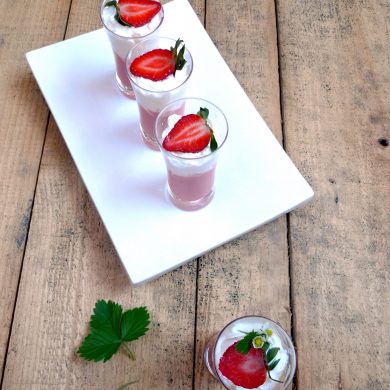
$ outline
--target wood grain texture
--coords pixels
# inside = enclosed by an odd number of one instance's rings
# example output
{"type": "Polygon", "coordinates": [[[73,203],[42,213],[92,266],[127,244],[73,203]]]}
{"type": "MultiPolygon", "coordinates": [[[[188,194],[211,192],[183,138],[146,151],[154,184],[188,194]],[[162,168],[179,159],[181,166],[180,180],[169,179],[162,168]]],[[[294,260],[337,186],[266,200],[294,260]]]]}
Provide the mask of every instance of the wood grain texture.
{"type": "MultiPolygon", "coordinates": [[[[222,247],[201,258],[199,264],[196,345],[196,389],[220,389],[221,385],[209,374],[203,363],[203,350],[208,339],[234,318],[250,314],[260,314],[274,319],[280,322],[288,332],[290,328],[289,275],[286,217],[282,217],[277,220],[222,247]]],[[[207,2],[206,17],[208,33],[243,87],[279,140],[282,140],[279,100],[278,61],[275,10],[273,1],[262,1],[260,7],[258,1],[230,2],[221,0],[207,2]]]]}
{"type": "Polygon", "coordinates": [[[390,257],[389,246],[390,184],[389,147],[384,146],[390,137],[390,2],[373,0],[349,1],[326,0],[321,2],[299,1],[278,1],[279,41],[280,45],[285,144],[289,154],[314,187],[315,201],[291,216],[291,239],[293,302],[295,339],[299,347],[298,389],[327,389],[382,390],[390,388],[390,343],[388,335],[390,319],[390,257]]]}
{"type": "MultiPolygon", "coordinates": [[[[53,120],[51,120],[44,150],[24,264],[2,389],[113,389],[133,378],[140,380],[131,389],[187,389],[191,387],[193,374],[193,345],[195,325],[196,271],[197,263],[193,262],[155,281],[133,289],[127,279],[99,217],[89,197],[53,120]],[[149,308],[153,322],[150,332],[133,346],[139,359],[132,364],[125,355],[120,354],[108,362],[98,364],[85,362],[74,354],[88,330],[88,323],[95,301],[100,298],[119,301],[125,308],[144,305],[149,308]]],[[[97,15],[96,2],[92,1],[73,2],[67,30],[67,37],[100,27],[97,15]]]]}
{"type": "Polygon", "coordinates": [[[48,110],[28,67],[24,54],[28,51],[63,38],[70,0],[63,0],[49,4],[39,1],[28,3],[16,2],[9,6],[5,1],[1,1],[0,32],[0,190],[0,333],[0,374],[4,363],[23,256],[30,220],[35,188],[48,118],[48,110]]]}

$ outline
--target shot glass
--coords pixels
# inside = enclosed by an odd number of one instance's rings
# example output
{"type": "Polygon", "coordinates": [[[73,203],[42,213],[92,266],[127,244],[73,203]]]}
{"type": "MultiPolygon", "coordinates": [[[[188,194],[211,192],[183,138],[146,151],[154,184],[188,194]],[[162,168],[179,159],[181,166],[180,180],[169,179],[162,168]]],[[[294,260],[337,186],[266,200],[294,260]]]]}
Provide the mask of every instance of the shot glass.
{"type": "Polygon", "coordinates": [[[155,135],[155,122],[158,115],[163,108],[170,102],[178,99],[184,96],[186,88],[192,72],[193,66],[192,57],[186,46],[184,54],[184,58],[186,62],[182,70],[177,70],[174,76],[170,75],[166,79],[159,81],[153,81],[145,78],[134,76],[130,71],[131,63],[139,56],[155,49],[169,49],[175,46],[176,40],[164,37],[153,37],[137,44],[129,53],[126,62],[126,67],[138,105],[140,121],[140,130],[144,143],[152,149],[160,150],[155,135]]]}
{"type": "Polygon", "coordinates": [[[135,98],[126,69],[126,57],[130,49],[145,38],[153,34],[159,28],[163,21],[164,17],[164,11],[162,6],[158,14],[154,16],[152,20],[146,25],[139,27],[131,27],[120,24],[115,17],[116,13],[116,9],[115,6],[106,6],[113,0],[102,0],[100,7],[100,15],[102,23],[110,41],[116,65],[116,82],[119,89],[123,94],[133,99],[135,98]]]}
{"type": "Polygon", "coordinates": [[[157,118],[155,126],[156,138],[166,164],[167,174],[167,191],[170,198],[174,205],[184,210],[196,210],[206,206],[213,199],[214,193],[215,174],[218,157],[228,135],[228,122],[223,112],[214,104],[206,100],[198,98],[183,98],[170,103],[161,111],[157,118]],[[187,153],[171,152],[164,149],[163,145],[163,141],[166,135],[180,118],[185,115],[198,113],[201,107],[209,109],[208,124],[213,130],[214,135],[218,145],[217,149],[212,152],[209,146],[200,152],[196,153],[187,153]]]}
{"type": "MultiPolygon", "coordinates": [[[[290,337],[280,325],[273,321],[264,317],[254,315],[239,318],[234,320],[228,324],[218,333],[211,337],[206,346],[204,352],[204,361],[206,366],[209,371],[225,388],[230,390],[244,387],[236,385],[222,373],[220,367],[221,359],[228,348],[238,341],[243,339],[246,334],[253,331],[265,334],[266,340],[268,346],[263,345],[266,351],[270,351],[273,348],[280,348],[273,360],[269,363],[271,367],[273,361],[280,359],[273,369],[266,373],[266,377],[265,382],[254,388],[260,390],[264,389],[271,390],[282,390],[287,389],[292,382],[296,368],[296,356],[294,347],[290,337]]],[[[249,362],[243,363],[239,370],[246,368],[253,369],[253,361],[249,362]]],[[[264,359],[268,355],[264,352],[264,359]]],[[[252,375],[248,372],[248,376],[252,375]]]]}

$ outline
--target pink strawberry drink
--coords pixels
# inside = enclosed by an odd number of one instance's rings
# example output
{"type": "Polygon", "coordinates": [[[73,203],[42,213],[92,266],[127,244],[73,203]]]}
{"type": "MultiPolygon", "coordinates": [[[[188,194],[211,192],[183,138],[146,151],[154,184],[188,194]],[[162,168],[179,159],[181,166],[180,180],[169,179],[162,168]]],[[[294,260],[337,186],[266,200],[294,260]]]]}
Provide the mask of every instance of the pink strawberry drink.
{"type": "MultiPolygon", "coordinates": [[[[191,54],[185,46],[184,41],[161,37],[156,37],[145,40],[136,45],[129,53],[126,63],[126,69],[134,91],[139,110],[140,118],[140,129],[143,140],[146,145],[155,150],[159,150],[155,135],[155,125],[156,119],[161,110],[171,101],[181,98],[184,94],[192,71],[193,65],[191,54]],[[178,55],[182,49],[182,67],[179,69],[175,68],[178,55]],[[168,53],[172,53],[170,59],[168,53]]],[[[183,106],[178,106],[173,113],[180,114],[183,110],[183,106]]]]}
{"type": "Polygon", "coordinates": [[[204,355],[205,364],[209,371],[226,389],[233,390],[251,389],[266,390],[283,390],[288,388],[294,376],[296,367],[296,357],[294,347],[289,336],[278,324],[271,320],[260,316],[245,316],[237,319],[228,324],[221,332],[214,335],[208,342],[205,348],[204,355]]]}
{"type": "Polygon", "coordinates": [[[167,170],[167,188],[168,194],[173,204],[184,210],[196,210],[206,206],[213,199],[216,167],[219,154],[228,134],[228,126],[226,118],[220,109],[210,102],[197,98],[184,98],[171,103],[162,110],[156,121],[156,137],[164,158],[167,170]],[[201,110],[207,111],[207,115],[203,118],[201,110]],[[173,113],[180,110],[182,114],[178,115],[173,113]]]}
{"type": "MultiPolygon", "coordinates": [[[[142,5],[144,0],[120,0],[116,3],[116,0],[102,0],[101,5],[100,14],[103,25],[110,41],[114,56],[116,67],[116,83],[121,92],[127,96],[134,99],[135,97],[126,69],[126,57],[131,48],[133,47],[143,39],[154,33],[160,26],[164,17],[164,12],[162,7],[149,21],[150,16],[154,13],[146,13],[147,3],[145,7],[145,15],[137,13],[137,19],[139,24],[146,23],[140,26],[131,26],[125,25],[118,21],[119,9],[114,3],[121,5],[127,5],[122,12],[122,17],[127,20],[125,14],[134,1],[140,6],[142,5]]],[[[146,2],[159,3],[154,0],[145,0],[146,2]]]]}

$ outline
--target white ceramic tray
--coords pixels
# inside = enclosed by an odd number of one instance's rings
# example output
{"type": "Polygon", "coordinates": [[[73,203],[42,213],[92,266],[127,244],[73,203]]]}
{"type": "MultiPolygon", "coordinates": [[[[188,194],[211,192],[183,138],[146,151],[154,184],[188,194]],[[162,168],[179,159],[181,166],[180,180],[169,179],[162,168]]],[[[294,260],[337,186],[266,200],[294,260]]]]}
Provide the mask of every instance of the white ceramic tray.
{"type": "Polygon", "coordinates": [[[136,103],[122,96],[116,88],[114,81],[114,63],[108,39],[102,29],[27,53],[27,59],[86,186],[105,225],[120,258],[133,284],[137,284],[160,275],[301,205],[313,196],[313,191],[288,157],[246,95],[213,44],[187,0],[175,0],[164,6],[166,16],[159,35],[183,39],[194,57],[194,68],[187,95],[206,98],[221,107],[229,120],[230,134],[219,159],[216,177],[216,191],[214,199],[206,208],[193,212],[180,211],[171,204],[165,194],[166,173],[161,154],[150,150],[143,144],[138,129],[138,113],[136,103]]]}

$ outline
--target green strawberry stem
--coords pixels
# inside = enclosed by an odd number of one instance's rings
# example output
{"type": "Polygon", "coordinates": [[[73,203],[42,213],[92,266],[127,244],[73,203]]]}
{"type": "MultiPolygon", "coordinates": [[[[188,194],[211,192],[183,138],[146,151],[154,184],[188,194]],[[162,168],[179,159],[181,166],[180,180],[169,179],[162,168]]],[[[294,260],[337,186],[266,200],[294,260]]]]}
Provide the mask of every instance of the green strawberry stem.
{"type": "Polygon", "coordinates": [[[174,58],[175,66],[173,76],[175,76],[177,70],[182,70],[187,61],[184,59],[185,47],[184,43],[180,50],[179,49],[180,45],[185,42],[179,38],[176,42],[174,47],[170,47],[170,50],[174,58]]]}
{"type": "Polygon", "coordinates": [[[122,345],[127,354],[131,360],[135,361],[136,360],[136,356],[134,352],[129,346],[124,343],[122,345]]]}
{"type": "Polygon", "coordinates": [[[270,370],[267,369],[267,372],[269,377],[272,381],[280,383],[285,383],[282,381],[280,381],[271,377],[270,370]]]}

